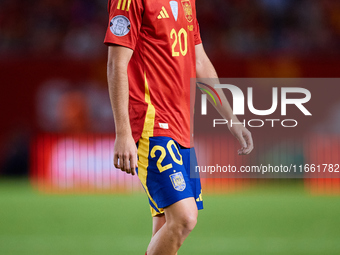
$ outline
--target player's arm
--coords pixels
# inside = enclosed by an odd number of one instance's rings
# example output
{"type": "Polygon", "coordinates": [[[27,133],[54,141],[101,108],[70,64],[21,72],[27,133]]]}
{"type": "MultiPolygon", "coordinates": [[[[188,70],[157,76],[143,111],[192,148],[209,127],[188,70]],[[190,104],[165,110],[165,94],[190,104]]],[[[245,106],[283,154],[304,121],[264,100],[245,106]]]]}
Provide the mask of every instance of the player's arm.
{"type": "Polygon", "coordinates": [[[130,174],[134,175],[137,164],[137,149],[132,134],[130,124],[128,107],[129,101],[129,88],[127,70],[129,62],[134,51],[123,46],[114,45],[110,46],[109,45],[108,54],[107,73],[109,94],[111,102],[114,118],[116,130],[116,138],[114,148],[114,163],[115,167],[130,174]]]}
{"type": "MultiPolygon", "coordinates": [[[[195,45],[196,59],[196,68],[197,78],[216,78],[216,84],[218,81],[218,77],[214,67],[205,52],[202,44],[195,45]]],[[[230,131],[238,140],[243,147],[237,152],[241,155],[245,155],[250,153],[253,149],[253,142],[251,134],[249,130],[242,125],[235,125],[231,126],[228,120],[228,126],[230,131]]],[[[224,119],[231,120],[235,123],[240,121],[237,118],[233,113],[232,109],[222,89],[216,89],[216,90],[222,101],[222,105],[218,104],[216,106],[208,96],[208,99],[224,119]]]]}

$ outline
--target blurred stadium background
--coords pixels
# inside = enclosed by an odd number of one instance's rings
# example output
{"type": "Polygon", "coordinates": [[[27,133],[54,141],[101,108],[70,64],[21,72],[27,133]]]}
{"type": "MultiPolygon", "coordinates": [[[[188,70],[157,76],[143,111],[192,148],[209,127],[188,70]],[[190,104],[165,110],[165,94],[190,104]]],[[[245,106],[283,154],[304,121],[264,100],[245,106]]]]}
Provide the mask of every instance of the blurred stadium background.
{"type": "MultiPolygon", "coordinates": [[[[147,201],[137,179],[122,174],[112,166],[114,128],[106,81],[106,46],[102,44],[108,20],[106,0],[32,0],[28,1],[0,0],[0,102],[2,110],[0,125],[0,254],[144,254],[151,232],[151,222],[147,201]]],[[[340,179],[220,179],[203,179],[205,208],[200,214],[198,226],[186,242],[180,254],[340,254],[339,230],[340,220],[340,179]]],[[[270,77],[274,78],[293,77],[316,77],[325,78],[338,77],[340,69],[340,2],[336,0],[217,0],[211,1],[197,0],[197,9],[204,45],[220,77],[270,77]]],[[[299,164],[309,161],[315,162],[340,163],[340,94],[324,91],[311,106],[318,109],[315,119],[296,132],[268,138],[250,156],[269,163],[288,162],[299,164]]],[[[213,162],[218,138],[198,135],[198,153],[210,153],[213,162]]],[[[227,138],[229,160],[237,165],[248,159],[239,159],[234,154],[238,147],[233,138],[227,138]]]]}

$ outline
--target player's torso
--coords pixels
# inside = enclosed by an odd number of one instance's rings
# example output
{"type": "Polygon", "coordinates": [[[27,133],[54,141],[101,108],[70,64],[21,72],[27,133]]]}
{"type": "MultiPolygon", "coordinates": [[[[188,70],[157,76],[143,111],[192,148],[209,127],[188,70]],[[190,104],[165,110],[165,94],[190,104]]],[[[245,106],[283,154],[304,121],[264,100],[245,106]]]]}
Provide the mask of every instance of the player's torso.
{"type": "Polygon", "coordinates": [[[179,56],[183,56],[185,57],[188,52],[188,48],[193,42],[194,31],[195,1],[185,0],[179,0],[175,1],[163,0],[159,1],[153,0],[144,0],[144,8],[143,21],[141,29],[142,34],[155,40],[159,40],[159,44],[165,44],[165,42],[169,42],[171,51],[171,56],[175,57],[179,56]]]}
{"type": "Polygon", "coordinates": [[[153,136],[170,136],[183,145],[189,146],[190,140],[190,78],[196,77],[195,62],[195,26],[196,22],[195,1],[185,0],[179,0],[175,1],[163,0],[159,1],[153,0],[143,0],[143,8],[142,23],[130,71],[137,79],[130,78],[130,96],[134,100],[130,100],[130,104],[135,104],[134,109],[138,109],[138,101],[144,104],[144,81],[147,80],[151,101],[156,110],[155,115],[153,136]],[[137,99],[135,95],[140,95],[137,99]]]}
{"type": "Polygon", "coordinates": [[[195,65],[195,37],[198,33],[198,28],[196,19],[195,0],[141,0],[143,3],[143,8],[142,23],[136,48],[139,64],[143,65],[144,71],[148,72],[149,83],[154,94],[162,91],[163,99],[165,94],[174,95],[173,93],[180,97],[187,93],[190,86],[190,78],[194,78],[196,74],[195,65]],[[152,88],[154,83],[163,84],[160,88],[152,88]]]}

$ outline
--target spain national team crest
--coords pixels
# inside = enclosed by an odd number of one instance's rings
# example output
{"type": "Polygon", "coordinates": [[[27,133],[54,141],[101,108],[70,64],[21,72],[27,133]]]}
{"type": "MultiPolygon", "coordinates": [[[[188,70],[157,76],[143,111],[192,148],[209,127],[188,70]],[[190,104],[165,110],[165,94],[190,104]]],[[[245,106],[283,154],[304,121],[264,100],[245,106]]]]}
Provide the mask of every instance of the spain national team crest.
{"type": "Polygon", "coordinates": [[[178,191],[183,191],[186,187],[186,185],[182,172],[179,172],[172,174],[169,176],[173,185],[174,189],[178,191]]]}
{"type": "Polygon", "coordinates": [[[189,0],[183,0],[181,1],[185,14],[185,16],[188,21],[188,22],[192,22],[193,18],[193,13],[191,4],[189,0]]]}

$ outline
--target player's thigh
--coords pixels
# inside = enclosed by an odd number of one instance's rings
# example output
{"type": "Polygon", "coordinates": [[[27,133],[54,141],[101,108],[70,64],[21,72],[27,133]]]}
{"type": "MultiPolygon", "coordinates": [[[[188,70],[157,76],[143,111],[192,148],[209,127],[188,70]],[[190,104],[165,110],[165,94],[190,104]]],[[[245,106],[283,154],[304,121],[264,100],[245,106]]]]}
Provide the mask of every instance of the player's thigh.
{"type": "Polygon", "coordinates": [[[165,216],[166,220],[167,223],[172,224],[172,223],[181,225],[185,227],[193,228],[196,225],[198,213],[198,210],[195,199],[193,197],[189,197],[181,200],[165,208],[164,209],[165,216]]]}
{"type": "Polygon", "coordinates": [[[191,186],[190,177],[183,163],[183,158],[180,152],[178,144],[172,139],[168,137],[152,137],[148,138],[141,138],[138,145],[139,155],[138,175],[149,197],[150,206],[157,212],[152,215],[156,216],[158,212],[162,213],[164,208],[169,206],[183,199],[195,196],[191,186]]]}

